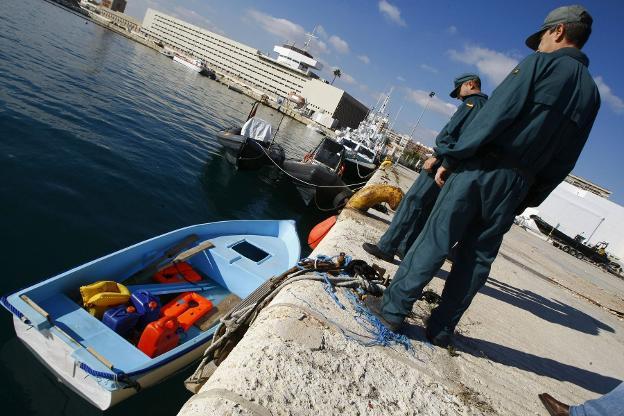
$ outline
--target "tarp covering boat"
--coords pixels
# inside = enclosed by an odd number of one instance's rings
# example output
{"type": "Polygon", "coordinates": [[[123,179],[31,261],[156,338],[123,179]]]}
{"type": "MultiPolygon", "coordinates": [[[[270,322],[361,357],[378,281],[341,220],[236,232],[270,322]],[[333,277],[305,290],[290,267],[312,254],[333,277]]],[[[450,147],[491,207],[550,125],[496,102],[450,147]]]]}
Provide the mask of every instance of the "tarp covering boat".
{"type": "Polygon", "coordinates": [[[272,127],[269,123],[262,119],[255,117],[253,117],[246,121],[241,130],[241,135],[255,140],[266,142],[270,142],[273,136],[272,127]]]}

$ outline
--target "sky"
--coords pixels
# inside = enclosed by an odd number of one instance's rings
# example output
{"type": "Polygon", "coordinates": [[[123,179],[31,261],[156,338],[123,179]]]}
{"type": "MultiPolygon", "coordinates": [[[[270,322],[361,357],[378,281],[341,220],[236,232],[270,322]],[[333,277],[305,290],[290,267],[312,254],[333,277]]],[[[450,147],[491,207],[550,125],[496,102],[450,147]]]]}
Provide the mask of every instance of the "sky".
{"type": "MultiPolygon", "coordinates": [[[[431,146],[437,133],[447,122],[460,102],[449,97],[453,78],[464,72],[477,72],[482,77],[484,93],[489,94],[516,64],[533,52],[523,44],[526,37],[538,30],[549,11],[560,6],[574,3],[544,0],[525,0],[517,2],[476,0],[469,2],[441,0],[317,0],[313,2],[296,0],[128,0],[126,13],[142,20],[148,7],[161,11],[271,54],[274,45],[292,41],[303,47],[307,33],[317,29],[309,50],[325,67],[318,75],[331,81],[333,68],[340,68],[342,75],[334,83],[370,107],[377,105],[381,94],[392,90],[390,110],[394,130],[405,133],[414,132],[415,139],[431,146]],[[430,91],[437,94],[427,103],[430,91]]],[[[602,105],[588,141],[573,172],[613,191],[612,201],[624,205],[624,48],[621,41],[624,37],[624,0],[587,0],[582,3],[594,18],[592,36],[583,49],[590,59],[589,69],[600,90],[602,105]]]]}

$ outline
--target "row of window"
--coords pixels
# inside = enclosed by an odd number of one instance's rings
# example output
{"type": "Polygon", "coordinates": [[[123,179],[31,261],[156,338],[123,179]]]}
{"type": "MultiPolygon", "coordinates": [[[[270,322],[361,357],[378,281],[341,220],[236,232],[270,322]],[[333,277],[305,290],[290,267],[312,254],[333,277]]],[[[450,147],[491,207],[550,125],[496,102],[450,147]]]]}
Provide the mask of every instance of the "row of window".
{"type": "MultiPolygon", "coordinates": [[[[239,76],[241,75],[241,67],[239,63],[228,59],[229,56],[218,53],[212,55],[218,55],[223,61],[215,61],[210,55],[205,55],[198,51],[196,47],[192,47],[192,50],[187,49],[187,45],[179,42],[162,33],[158,34],[148,29],[144,28],[144,31],[150,34],[157,39],[164,40],[169,43],[188,53],[203,57],[213,66],[222,70],[227,73],[239,76]],[[224,61],[231,62],[233,66],[229,65],[224,61]]],[[[247,81],[260,88],[268,90],[278,95],[288,95],[290,91],[288,91],[289,86],[285,84],[278,84],[287,87],[287,89],[283,89],[278,86],[272,85],[266,85],[266,74],[260,73],[256,71],[250,70],[260,76],[264,76],[264,80],[258,78],[248,73],[244,74],[247,81]]],[[[180,37],[172,35],[175,39],[180,37]]],[[[249,68],[243,68],[246,69],[249,71],[249,68]]]]}
{"type": "MultiPolygon", "coordinates": [[[[194,40],[182,35],[178,37],[179,33],[169,30],[171,28],[168,27],[157,23],[153,25],[170,36],[177,39],[181,42],[187,42],[192,45],[194,40]]],[[[292,81],[275,74],[270,74],[276,82],[286,87],[297,90],[296,87],[303,88],[300,84],[291,84],[292,81]],[[275,77],[281,79],[283,82],[278,81],[275,77]]],[[[202,50],[207,53],[211,53],[231,62],[236,63],[240,62],[240,59],[235,62],[226,58],[233,55],[225,55],[220,53],[217,49],[210,48],[205,48],[195,45],[194,48],[202,50]]],[[[255,68],[260,71],[264,69],[256,66],[249,62],[245,62],[249,66],[255,68]]],[[[259,72],[246,68],[251,71],[256,73],[261,76],[271,76],[262,72],[259,72]]],[[[239,59],[244,57],[237,56],[239,59]]],[[[149,29],[144,28],[147,32],[149,29]]],[[[228,49],[233,52],[230,48],[225,48],[228,49]]],[[[259,59],[256,56],[255,59],[259,59]]]]}
{"type": "MultiPolygon", "coordinates": [[[[166,41],[175,45],[191,54],[203,57],[213,65],[224,70],[223,65],[231,70],[226,70],[226,72],[238,75],[241,75],[241,71],[245,72],[245,78],[251,78],[253,79],[252,83],[260,87],[265,86],[262,84],[263,80],[266,84],[267,77],[272,83],[276,83],[285,87],[290,90],[295,89],[289,85],[280,83],[266,76],[266,74],[255,71],[248,68],[241,67],[240,62],[231,60],[228,55],[223,55],[218,52],[211,54],[214,55],[218,55],[223,61],[216,61],[209,55],[204,54],[197,50],[197,47],[192,47],[192,51],[187,49],[187,45],[179,43],[165,36],[161,36],[160,38],[164,38],[166,41]],[[254,76],[248,73],[248,71],[255,73],[261,77],[264,77],[264,80],[258,79],[254,76]],[[228,65],[224,61],[230,62],[233,66],[228,65]]],[[[277,87],[282,95],[286,95],[290,91],[277,87]]],[[[198,48],[207,51],[205,48],[198,48]]],[[[177,36],[173,35],[173,37],[178,38],[177,36]]]]}
{"type": "MultiPolygon", "coordinates": [[[[196,41],[198,37],[210,43],[218,42],[228,47],[214,44],[216,46],[220,46],[232,52],[238,52],[249,56],[253,58],[257,56],[257,54],[253,53],[248,50],[238,47],[234,41],[227,42],[220,39],[209,34],[210,32],[204,30],[198,31],[190,28],[162,15],[156,15],[154,21],[163,20],[173,25],[179,30],[195,37],[195,39],[183,36],[191,42],[196,41]]],[[[305,82],[304,78],[295,75],[282,70],[279,66],[268,63],[264,64],[270,66],[273,70],[281,73],[287,76],[293,77],[299,80],[299,82],[305,82]]],[[[300,84],[299,88],[303,88],[300,84]]],[[[283,78],[285,81],[289,81],[283,78]]]]}

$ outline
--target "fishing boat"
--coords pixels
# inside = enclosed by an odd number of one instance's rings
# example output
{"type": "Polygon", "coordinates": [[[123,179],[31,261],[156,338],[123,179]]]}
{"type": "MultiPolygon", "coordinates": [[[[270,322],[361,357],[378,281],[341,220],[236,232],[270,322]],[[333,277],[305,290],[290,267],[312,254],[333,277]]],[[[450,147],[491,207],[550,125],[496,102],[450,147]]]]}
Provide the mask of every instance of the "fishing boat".
{"type": "Polygon", "coordinates": [[[300,245],[293,221],[225,221],[190,226],[155,237],[82,265],[2,298],[2,305],[12,313],[17,336],[59,380],[92,404],[104,410],[148,387],[154,385],[200,358],[215,332],[218,319],[225,311],[225,304],[246,297],[267,280],[295,265],[300,257],[300,245]],[[141,320],[146,320],[137,345],[135,339],[141,320]],[[131,302],[112,307],[110,303],[126,301],[129,295],[131,302]]]}
{"type": "Polygon", "coordinates": [[[345,171],[344,176],[346,180],[360,182],[364,179],[370,177],[378,165],[386,150],[386,144],[388,140],[389,122],[386,112],[389,103],[391,91],[386,96],[378,109],[370,112],[364,120],[362,120],[356,129],[347,128],[336,131],[336,140],[346,147],[347,153],[345,157],[345,171]]]}
{"type": "Polygon", "coordinates": [[[242,127],[235,127],[229,128],[219,131],[216,135],[217,141],[224,147],[226,159],[240,169],[245,170],[253,170],[258,169],[265,165],[274,165],[281,166],[285,158],[285,152],[282,146],[273,142],[274,136],[271,124],[255,116],[260,103],[259,100],[253,104],[249,114],[247,120],[242,127]]]}
{"type": "Polygon", "coordinates": [[[344,169],[345,147],[331,138],[325,137],[319,144],[314,151],[305,155],[302,161],[290,159],[285,160],[283,164],[283,170],[289,175],[306,205],[313,205],[322,210],[330,210],[338,208],[352,193],[341,177],[344,169]]]}

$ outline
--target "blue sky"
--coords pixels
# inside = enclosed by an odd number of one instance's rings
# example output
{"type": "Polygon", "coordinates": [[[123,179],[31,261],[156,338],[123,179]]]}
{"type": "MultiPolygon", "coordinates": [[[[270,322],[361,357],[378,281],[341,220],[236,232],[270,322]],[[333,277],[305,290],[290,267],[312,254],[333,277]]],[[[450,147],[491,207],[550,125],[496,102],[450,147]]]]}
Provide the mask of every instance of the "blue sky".
{"type": "MultiPolygon", "coordinates": [[[[538,29],[548,12],[556,7],[571,3],[558,1],[526,0],[517,2],[476,0],[472,2],[399,0],[298,1],[278,0],[255,1],[243,0],[128,0],[127,13],[142,20],[148,7],[168,13],[266,52],[272,52],[273,45],[291,40],[302,46],[306,33],[319,26],[311,51],[325,66],[321,76],[331,80],[331,69],[338,66],[344,75],[334,83],[372,107],[382,92],[394,87],[390,108],[392,119],[399,113],[394,128],[402,132],[410,133],[423,108],[429,91],[436,92],[415,133],[416,138],[430,145],[436,134],[446,123],[458,103],[448,96],[454,76],[469,71],[481,74],[485,93],[490,93],[516,63],[532,52],[523,44],[526,37],[538,29]]],[[[624,34],[624,0],[591,0],[582,3],[594,17],[593,35],[583,50],[590,57],[590,70],[602,93],[602,106],[587,144],[573,172],[613,191],[612,201],[624,205],[624,159],[624,79],[622,38],[624,34]]]]}

